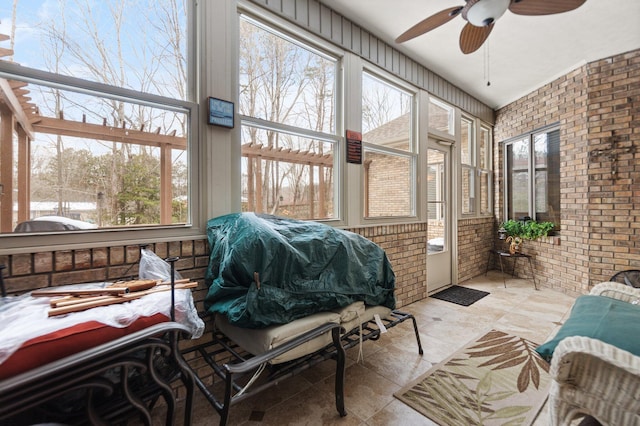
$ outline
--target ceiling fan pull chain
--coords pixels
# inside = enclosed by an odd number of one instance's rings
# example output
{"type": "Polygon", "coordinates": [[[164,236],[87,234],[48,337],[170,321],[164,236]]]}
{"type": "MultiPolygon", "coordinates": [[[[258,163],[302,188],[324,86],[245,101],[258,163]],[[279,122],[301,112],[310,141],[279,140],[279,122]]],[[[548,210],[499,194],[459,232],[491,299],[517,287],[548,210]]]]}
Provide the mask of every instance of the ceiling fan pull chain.
{"type": "Polygon", "coordinates": [[[486,81],[486,85],[489,86],[491,85],[490,78],[490,55],[489,46],[489,42],[488,40],[485,44],[484,65],[484,77],[486,81]]]}

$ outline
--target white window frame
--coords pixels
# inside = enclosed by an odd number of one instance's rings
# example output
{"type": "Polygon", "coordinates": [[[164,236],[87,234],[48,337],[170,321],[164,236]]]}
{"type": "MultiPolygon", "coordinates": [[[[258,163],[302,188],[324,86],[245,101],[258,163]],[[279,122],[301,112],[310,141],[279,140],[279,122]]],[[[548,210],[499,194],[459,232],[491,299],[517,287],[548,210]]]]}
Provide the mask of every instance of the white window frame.
{"type": "MultiPolygon", "coordinates": [[[[343,77],[341,70],[343,70],[344,51],[305,31],[269,13],[246,2],[240,2],[237,12],[238,28],[240,19],[246,19],[253,24],[290,42],[321,56],[335,60],[337,64],[336,68],[335,95],[336,99],[335,112],[335,133],[321,133],[308,129],[275,122],[270,122],[254,117],[238,114],[239,127],[246,125],[260,129],[284,133],[334,143],[334,162],[333,166],[334,188],[334,218],[314,219],[315,221],[329,223],[335,225],[343,223],[344,211],[342,200],[343,173],[342,169],[344,145],[344,130],[342,117],[344,100],[343,77]]],[[[240,198],[241,192],[232,196],[240,198]]],[[[238,52],[237,61],[241,59],[238,52]]]]}
{"type": "Polygon", "coordinates": [[[493,136],[493,129],[488,125],[478,121],[477,137],[478,143],[477,142],[478,160],[477,164],[478,176],[478,216],[492,216],[494,211],[493,202],[493,136]],[[482,190],[481,179],[483,174],[487,174],[487,190],[488,210],[485,212],[482,211],[482,190]],[[480,148],[480,136],[483,131],[486,131],[488,135],[486,143],[485,163],[485,167],[482,167],[481,158],[482,154],[480,148]]]}
{"type": "MultiPolygon", "coordinates": [[[[472,139],[470,148],[472,152],[471,164],[466,164],[462,163],[462,154],[459,155],[459,182],[457,186],[459,193],[458,199],[461,207],[462,205],[462,176],[463,170],[470,170],[474,181],[474,186],[473,190],[475,195],[473,202],[472,211],[464,214],[460,208],[458,217],[467,219],[471,218],[488,217],[493,215],[493,163],[492,159],[493,133],[491,126],[482,122],[478,119],[466,114],[461,114],[460,125],[462,126],[463,120],[467,120],[471,123],[472,139]],[[488,184],[487,193],[489,211],[483,213],[482,209],[481,178],[484,173],[488,176],[488,184]],[[481,167],[480,133],[484,130],[488,130],[489,136],[486,147],[485,168],[481,167]]],[[[460,142],[460,136],[456,139],[460,142]]]]}
{"type": "MultiPolygon", "coordinates": [[[[456,135],[459,135],[460,131],[456,131],[459,114],[457,113],[457,109],[453,106],[433,96],[429,96],[429,104],[433,103],[435,105],[450,112],[448,119],[448,125],[449,131],[443,131],[429,125],[429,132],[433,134],[437,138],[446,140],[451,139],[455,139],[456,135]]],[[[427,109],[429,109],[429,105],[426,105],[427,109]]]]}
{"type": "Polygon", "coordinates": [[[418,221],[420,214],[418,196],[420,190],[418,183],[419,145],[418,124],[420,98],[418,90],[414,87],[382,70],[369,64],[363,64],[358,73],[358,80],[360,84],[360,91],[359,102],[354,102],[358,109],[358,128],[362,130],[362,81],[365,73],[378,80],[406,93],[412,97],[411,114],[410,142],[408,150],[402,150],[369,143],[363,140],[362,145],[362,157],[364,161],[365,151],[376,152],[410,159],[410,192],[410,205],[411,213],[407,215],[377,217],[366,217],[364,202],[365,193],[364,182],[364,166],[361,167],[359,192],[360,208],[359,223],[364,224],[393,223],[405,223],[418,221]]]}
{"type": "Polygon", "coordinates": [[[32,68],[0,60],[0,77],[86,94],[125,101],[185,113],[188,119],[189,197],[189,223],[182,225],[146,225],[109,229],[101,229],[59,234],[0,234],[0,255],[16,254],[36,251],[49,251],[69,249],[81,249],[107,245],[135,245],[189,238],[201,238],[207,233],[200,227],[203,221],[200,192],[198,163],[200,116],[198,103],[193,100],[198,98],[195,92],[196,66],[195,47],[199,28],[196,24],[196,1],[189,1],[187,8],[187,30],[188,80],[187,84],[189,100],[181,100],[138,91],[32,68]]]}
{"type": "MultiPolygon", "coordinates": [[[[529,155],[527,168],[528,180],[528,186],[527,190],[529,203],[528,204],[528,217],[537,220],[536,215],[536,181],[535,176],[536,172],[535,159],[535,148],[534,144],[536,135],[556,131],[560,131],[560,124],[555,123],[518,136],[510,139],[503,142],[503,173],[504,179],[503,200],[503,216],[505,219],[521,219],[519,218],[510,218],[508,214],[508,193],[510,186],[510,181],[508,173],[507,152],[507,146],[511,145],[515,142],[526,140],[528,143],[528,151],[529,155]]],[[[556,229],[559,229],[560,223],[555,223],[556,229]]]]}
{"type": "Polygon", "coordinates": [[[479,201],[478,193],[479,183],[478,176],[476,172],[476,166],[478,163],[476,141],[475,120],[467,115],[463,114],[460,119],[460,130],[459,134],[460,150],[460,182],[459,186],[460,192],[460,203],[461,213],[463,217],[475,217],[478,211],[479,201]],[[463,185],[465,171],[470,175],[471,183],[469,190],[469,212],[462,211],[463,206],[465,205],[463,185]],[[469,130],[467,134],[468,139],[466,143],[468,150],[469,162],[464,162],[462,153],[463,149],[463,144],[462,137],[463,133],[462,129],[466,124],[469,130]]]}

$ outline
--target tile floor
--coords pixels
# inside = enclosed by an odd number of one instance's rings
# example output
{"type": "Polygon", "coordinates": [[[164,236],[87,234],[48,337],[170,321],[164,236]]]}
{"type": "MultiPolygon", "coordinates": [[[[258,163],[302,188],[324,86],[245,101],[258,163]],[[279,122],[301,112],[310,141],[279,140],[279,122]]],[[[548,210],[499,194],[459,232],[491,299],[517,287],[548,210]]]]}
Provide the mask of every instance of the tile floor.
{"type": "MultiPolygon", "coordinates": [[[[345,389],[345,403],[348,415],[342,419],[337,413],[334,400],[333,361],[327,361],[260,394],[232,407],[229,421],[230,425],[432,425],[435,424],[395,398],[393,393],[472,340],[493,328],[512,333],[541,344],[556,330],[568,314],[574,299],[562,293],[546,289],[535,291],[531,281],[508,278],[504,289],[502,274],[491,270],[487,276],[481,276],[460,284],[491,293],[487,296],[468,307],[431,298],[403,307],[402,310],[412,313],[417,319],[425,355],[419,356],[410,321],[392,329],[378,340],[365,342],[363,349],[364,362],[356,363],[358,352],[356,347],[348,352],[345,389]]],[[[197,392],[194,413],[194,425],[217,425],[220,417],[197,392]]],[[[548,424],[545,406],[533,426],[543,426],[548,424]]]]}

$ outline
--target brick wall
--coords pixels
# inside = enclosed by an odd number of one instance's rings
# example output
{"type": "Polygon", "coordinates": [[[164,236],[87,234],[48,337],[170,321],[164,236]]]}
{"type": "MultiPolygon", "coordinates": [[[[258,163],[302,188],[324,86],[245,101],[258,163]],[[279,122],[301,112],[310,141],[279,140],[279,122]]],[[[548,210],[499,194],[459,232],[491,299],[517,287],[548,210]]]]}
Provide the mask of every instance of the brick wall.
{"type": "MultiPolygon", "coordinates": [[[[7,291],[10,295],[18,295],[35,289],[80,283],[124,280],[138,277],[140,254],[140,245],[128,245],[76,250],[49,251],[8,255],[0,256],[0,265],[5,265],[6,269],[2,271],[7,291]]],[[[209,255],[207,240],[185,240],[187,241],[150,244],[146,247],[162,258],[177,256],[176,268],[183,277],[198,282],[198,287],[192,290],[198,312],[204,311],[203,302],[207,290],[203,282],[209,255]]]]}
{"type": "MultiPolygon", "coordinates": [[[[101,281],[112,281],[137,277],[140,257],[140,246],[136,245],[101,247],[90,249],[52,251],[7,255],[0,256],[0,265],[6,265],[3,275],[8,294],[21,294],[35,289],[62,285],[101,281]]],[[[396,295],[398,306],[402,306],[426,297],[426,223],[355,228],[350,231],[360,234],[381,246],[386,252],[396,275],[397,285],[396,295]]],[[[201,304],[206,293],[204,286],[204,278],[209,258],[208,244],[206,240],[187,240],[174,242],[149,244],[148,248],[162,258],[177,256],[176,268],[184,278],[188,278],[199,283],[194,295],[199,310],[203,309],[201,304]]]]}
{"type": "Polygon", "coordinates": [[[418,223],[414,224],[402,224],[348,229],[352,232],[357,233],[369,239],[384,249],[392,265],[396,278],[396,306],[401,307],[427,297],[426,278],[426,262],[427,228],[426,223],[418,223]]]}
{"type": "Polygon", "coordinates": [[[640,267],[640,187],[638,183],[640,175],[640,147],[633,153],[620,153],[617,158],[618,174],[615,179],[611,179],[611,168],[614,163],[607,155],[595,156],[592,152],[610,148],[613,139],[619,140],[618,146],[622,149],[640,145],[640,52],[638,50],[582,66],[497,111],[495,130],[496,210],[500,222],[503,205],[502,141],[556,122],[560,123],[561,174],[560,178],[561,208],[560,219],[561,245],[551,245],[551,239],[525,243],[525,251],[530,250],[536,257],[537,273],[543,286],[555,288],[574,294],[585,293],[595,284],[606,279],[616,270],[640,267]]]}
{"type": "MultiPolygon", "coordinates": [[[[5,265],[4,279],[8,293],[19,294],[39,288],[90,282],[137,278],[140,255],[140,245],[121,246],[101,247],[89,249],[50,251],[18,254],[0,256],[0,265],[5,265]]],[[[150,244],[147,247],[159,256],[163,258],[176,256],[180,258],[176,263],[176,268],[184,277],[197,281],[202,281],[208,258],[208,248],[206,240],[187,240],[187,241],[150,244]]]]}
{"type": "Polygon", "coordinates": [[[587,118],[589,125],[587,137],[589,148],[589,168],[588,172],[590,228],[589,239],[589,275],[593,283],[607,279],[616,271],[627,269],[640,269],[640,50],[627,53],[588,64],[588,101],[587,118]]]}
{"type": "Polygon", "coordinates": [[[468,219],[459,220],[457,240],[458,248],[458,281],[463,282],[476,276],[484,274],[486,270],[488,258],[488,251],[494,246],[494,239],[497,234],[493,216],[488,218],[468,219]]]}

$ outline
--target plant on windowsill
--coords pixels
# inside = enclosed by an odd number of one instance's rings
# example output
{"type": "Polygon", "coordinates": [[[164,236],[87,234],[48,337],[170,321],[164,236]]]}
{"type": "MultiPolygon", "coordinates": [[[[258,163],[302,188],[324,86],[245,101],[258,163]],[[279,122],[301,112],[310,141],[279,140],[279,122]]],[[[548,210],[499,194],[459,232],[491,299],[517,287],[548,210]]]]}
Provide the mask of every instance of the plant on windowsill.
{"type": "Polygon", "coordinates": [[[552,222],[538,222],[534,220],[515,220],[511,219],[501,223],[501,230],[504,230],[505,235],[507,236],[506,241],[509,245],[509,251],[513,254],[520,251],[523,240],[528,240],[532,241],[542,237],[548,236],[555,226],[552,222]]]}

